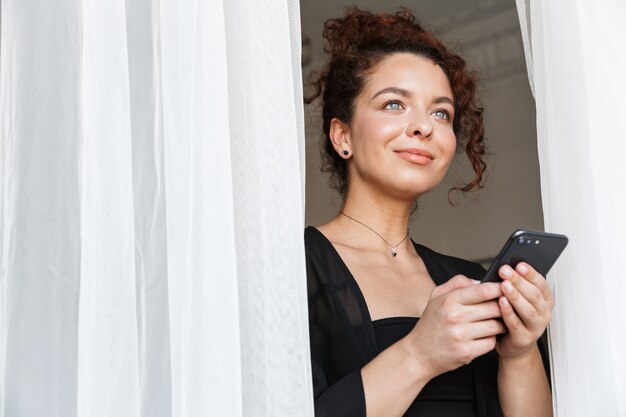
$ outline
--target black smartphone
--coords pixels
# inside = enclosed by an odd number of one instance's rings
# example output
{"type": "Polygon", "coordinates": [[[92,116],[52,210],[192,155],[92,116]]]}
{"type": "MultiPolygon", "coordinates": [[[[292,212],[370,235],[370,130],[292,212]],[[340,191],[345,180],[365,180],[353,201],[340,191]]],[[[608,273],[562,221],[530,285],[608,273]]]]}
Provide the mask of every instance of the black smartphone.
{"type": "Polygon", "coordinates": [[[502,281],[497,272],[501,266],[507,264],[515,268],[519,262],[526,262],[545,277],[558,258],[565,248],[568,242],[568,238],[563,235],[543,232],[524,230],[519,229],[513,232],[507,241],[484,277],[482,282],[497,282],[502,281]]]}

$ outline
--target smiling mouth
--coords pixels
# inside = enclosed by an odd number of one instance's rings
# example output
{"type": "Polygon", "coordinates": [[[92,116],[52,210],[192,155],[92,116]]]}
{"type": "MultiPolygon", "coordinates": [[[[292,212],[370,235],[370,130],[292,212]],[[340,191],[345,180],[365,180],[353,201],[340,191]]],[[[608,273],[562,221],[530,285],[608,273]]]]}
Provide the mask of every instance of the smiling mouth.
{"type": "Polygon", "coordinates": [[[397,155],[403,159],[407,160],[409,162],[419,165],[427,165],[431,164],[435,157],[428,151],[419,149],[412,148],[410,149],[404,149],[396,150],[397,155]]]}

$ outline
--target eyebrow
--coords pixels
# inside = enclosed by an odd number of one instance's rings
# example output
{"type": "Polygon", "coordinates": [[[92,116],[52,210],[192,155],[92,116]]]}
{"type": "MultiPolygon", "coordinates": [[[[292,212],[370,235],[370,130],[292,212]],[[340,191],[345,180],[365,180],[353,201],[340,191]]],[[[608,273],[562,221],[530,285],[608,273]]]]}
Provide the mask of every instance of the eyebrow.
{"type": "Polygon", "coordinates": [[[410,95],[409,91],[401,88],[395,87],[388,87],[381,90],[374,94],[370,100],[370,101],[374,99],[380,95],[388,93],[392,93],[400,95],[404,97],[410,97],[410,95]]]}
{"type": "MultiPolygon", "coordinates": [[[[408,90],[397,87],[388,87],[381,90],[374,94],[370,100],[371,101],[380,95],[388,93],[398,94],[399,95],[407,98],[411,96],[411,94],[408,90]]],[[[435,104],[446,103],[452,105],[454,108],[454,101],[450,98],[446,96],[440,96],[435,98],[432,102],[435,104]]]]}
{"type": "Polygon", "coordinates": [[[433,103],[438,104],[443,103],[447,103],[453,106],[454,108],[454,103],[452,99],[446,96],[442,96],[435,98],[433,101],[433,103]]]}

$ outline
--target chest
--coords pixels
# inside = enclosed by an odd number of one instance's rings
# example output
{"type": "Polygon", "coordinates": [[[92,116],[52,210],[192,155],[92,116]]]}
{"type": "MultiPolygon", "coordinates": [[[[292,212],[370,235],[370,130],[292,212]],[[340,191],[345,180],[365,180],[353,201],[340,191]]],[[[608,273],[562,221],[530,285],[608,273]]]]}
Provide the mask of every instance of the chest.
{"type": "Polygon", "coordinates": [[[429,299],[431,292],[435,287],[435,283],[430,276],[420,256],[407,256],[400,258],[389,259],[382,255],[374,253],[365,253],[344,248],[338,248],[339,253],[355,280],[366,302],[372,321],[390,317],[420,317],[429,299]]]}

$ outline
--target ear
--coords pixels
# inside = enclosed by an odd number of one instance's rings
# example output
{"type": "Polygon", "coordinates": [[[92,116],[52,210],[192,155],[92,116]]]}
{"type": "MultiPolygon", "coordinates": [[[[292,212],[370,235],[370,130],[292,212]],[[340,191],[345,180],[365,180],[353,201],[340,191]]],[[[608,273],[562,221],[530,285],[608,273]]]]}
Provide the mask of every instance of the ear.
{"type": "Polygon", "coordinates": [[[342,121],[337,118],[333,118],[330,123],[329,134],[330,139],[337,153],[342,157],[347,159],[352,153],[352,149],[349,125],[342,121]],[[350,152],[347,156],[342,152],[346,150],[350,152]]]}

